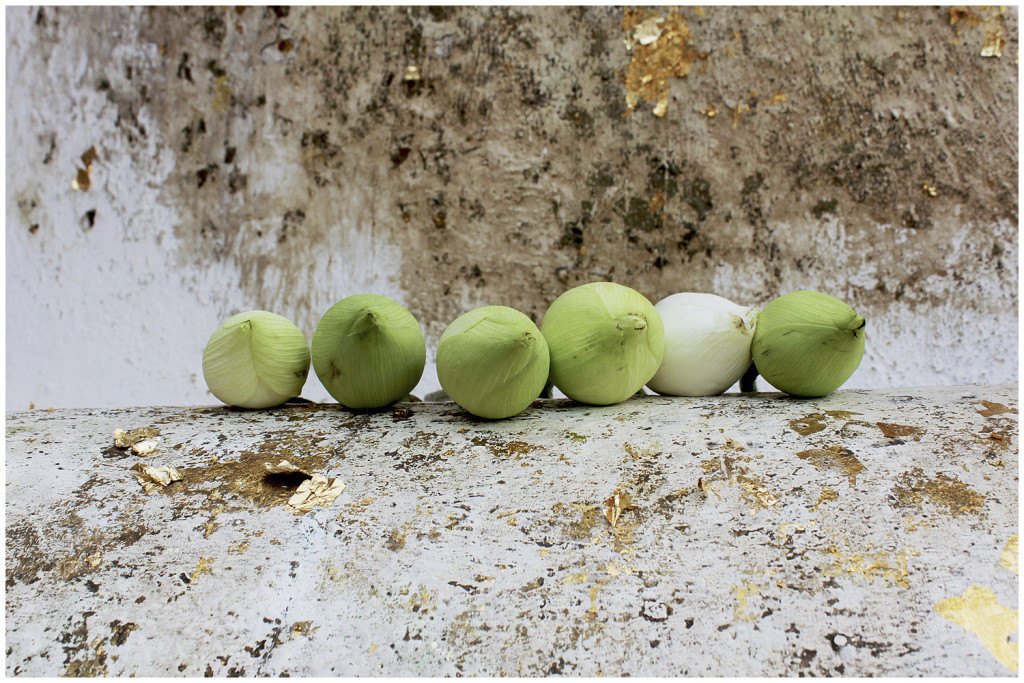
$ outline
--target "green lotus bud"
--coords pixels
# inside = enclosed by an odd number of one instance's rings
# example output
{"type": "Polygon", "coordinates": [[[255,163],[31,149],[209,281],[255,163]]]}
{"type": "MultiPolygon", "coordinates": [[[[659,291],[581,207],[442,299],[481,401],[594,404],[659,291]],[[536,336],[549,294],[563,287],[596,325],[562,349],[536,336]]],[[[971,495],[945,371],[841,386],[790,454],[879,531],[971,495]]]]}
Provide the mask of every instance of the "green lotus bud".
{"type": "Polygon", "coordinates": [[[759,374],[775,388],[795,396],[816,397],[825,396],[840,387],[855,371],[863,356],[865,345],[865,320],[841,300],[823,293],[812,291],[797,291],[779,297],[770,302],[759,315],[751,346],[752,356],[759,374]]]}
{"type": "Polygon", "coordinates": [[[334,304],[321,319],[312,338],[312,363],[317,376],[330,394],[344,406],[357,409],[382,407],[398,401],[410,393],[422,376],[426,355],[425,342],[419,325],[410,312],[396,302],[379,295],[365,294],[348,297],[334,304]]]}
{"type": "Polygon", "coordinates": [[[225,321],[209,338],[203,354],[203,373],[210,391],[220,400],[229,405],[247,408],[266,408],[278,405],[299,395],[307,378],[310,362],[310,353],[305,337],[298,327],[284,317],[265,311],[257,310],[238,314],[225,321]]]}
{"type": "Polygon", "coordinates": [[[654,376],[661,363],[664,350],[664,329],[661,317],[652,304],[640,293],[630,288],[610,282],[597,282],[576,287],[565,292],[554,301],[543,318],[541,330],[549,346],[551,357],[551,377],[553,384],[571,399],[589,404],[606,405],[620,402],[634,395],[654,376]]]}
{"type": "Polygon", "coordinates": [[[438,380],[449,397],[470,413],[484,418],[499,419],[514,416],[526,409],[541,393],[549,374],[549,355],[547,343],[535,324],[524,314],[512,308],[501,306],[485,306],[461,315],[449,325],[439,340],[436,361],[438,380]]]}

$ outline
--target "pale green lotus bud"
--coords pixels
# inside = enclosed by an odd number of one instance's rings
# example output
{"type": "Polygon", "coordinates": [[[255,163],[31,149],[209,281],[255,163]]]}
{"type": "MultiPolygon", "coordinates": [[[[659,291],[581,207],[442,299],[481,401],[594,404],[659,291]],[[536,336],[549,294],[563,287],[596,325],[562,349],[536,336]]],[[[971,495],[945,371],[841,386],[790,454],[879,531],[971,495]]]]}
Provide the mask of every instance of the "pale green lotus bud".
{"type": "Polygon", "coordinates": [[[631,288],[609,282],[597,282],[576,287],[565,292],[554,301],[543,318],[541,330],[549,346],[551,357],[551,379],[554,385],[568,397],[579,402],[601,405],[618,403],[632,396],[650,380],[661,364],[664,348],[664,329],[660,315],[644,296],[631,288]]]}
{"type": "Polygon", "coordinates": [[[654,306],[661,316],[665,329],[665,351],[661,366],[647,385],[660,394],[683,396],[703,396],[720,394],[740,379],[751,363],[751,342],[758,313],[756,309],[741,306],[719,296],[703,293],[678,293],[664,299],[654,306]]]}
{"type": "Polygon", "coordinates": [[[410,312],[396,302],[379,295],[365,294],[348,297],[334,304],[321,319],[312,338],[312,361],[316,374],[329,393],[344,406],[356,409],[382,407],[398,401],[410,393],[422,376],[426,355],[425,341],[419,325],[410,312]]]}
{"type": "Polygon", "coordinates": [[[775,298],[759,314],[751,348],[753,360],[760,375],[775,388],[795,396],[816,397],[824,396],[836,390],[853,374],[863,357],[865,345],[865,320],[841,300],[823,293],[812,291],[797,291],[775,298]]]}
{"type": "Polygon", "coordinates": [[[238,314],[228,319],[210,337],[203,354],[203,373],[210,391],[220,400],[229,405],[247,408],[266,408],[278,405],[300,394],[306,380],[310,364],[310,354],[307,342],[302,332],[286,318],[266,311],[257,310],[238,314]]]}
{"type": "Polygon", "coordinates": [[[540,394],[548,378],[549,368],[548,345],[537,327],[526,315],[512,308],[501,306],[485,306],[461,315],[449,325],[439,340],[436,363],[439,382],[449,397],[470,413],[484,418],[499,419],[514,416],[526,409],[540,394]]]}

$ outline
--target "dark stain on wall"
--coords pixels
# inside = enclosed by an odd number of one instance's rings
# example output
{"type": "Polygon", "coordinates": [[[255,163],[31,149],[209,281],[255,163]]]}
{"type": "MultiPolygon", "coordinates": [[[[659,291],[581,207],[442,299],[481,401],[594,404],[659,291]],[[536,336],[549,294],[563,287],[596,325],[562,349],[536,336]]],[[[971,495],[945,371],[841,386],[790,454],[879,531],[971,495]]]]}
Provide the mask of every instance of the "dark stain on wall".
{"type": "MultiPolygon", "coordinates": [[[[397,248],[402,264],[386,274],[406,292],[405,300],[434,342],[449,321],[474,305],[506,304],[540,319],[550,302],[569,286],[606,278],[635,287],[655,301],[676,291],[712,291],[752,305],[798,287],[817,287],[880,313],[899,299],[925,305],[941,298],[922,283],[931,276],[963,283],[964,306],[983,306],[985,275],[993,272],[1011,299],[1017,277],[1000,263],[1004,244],[1017,238],[1017,13],[991,8],[983,25],[952,24],[948,8],[682,8],[697,59],[686,77],[668,79],[672,95],[662,117],[645,101],[629,112],[624,77],[632,58],[620,8],[174,8],[146,9],[140,37],[156,46],[156,60],[132,59],[119,71],[99,53],[92,62],[101,95],[117,106],[124,135],[140,138],[153,133],[139,122],[142,108],[176,157],[164,198],[179,211],[180,263],[210,267],[231,261],[253,306],[294,311],[307,332],[338,297],[331,271],[374,262],[374,249],[397,248]],[[1001,57],[982,57],[986,26],[1000,26],[1005,38],[1001,57]],[[976,226],[966,252],[952,246],[966,226],[976,226]]],[[[48,9],[40,30],[77,12],[48,9]]]]}

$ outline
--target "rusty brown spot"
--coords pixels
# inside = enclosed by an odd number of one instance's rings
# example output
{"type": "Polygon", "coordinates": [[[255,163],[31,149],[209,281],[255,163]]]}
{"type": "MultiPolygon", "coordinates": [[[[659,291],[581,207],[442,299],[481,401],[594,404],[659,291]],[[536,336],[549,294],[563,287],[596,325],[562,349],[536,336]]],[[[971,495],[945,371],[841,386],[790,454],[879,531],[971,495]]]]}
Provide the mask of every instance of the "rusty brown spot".
{"type": "Polygon", "coordinates": [[[929,479],[920,467],[902,474],[891,491],[896,501],[894,507],[907,507],[920,509],[926,499],[932,504],[941,509],[951,516],[979,512],[985,504],[985,497],[970,488],[958,479],[939,473],[929,479]]]}
{"type": "Polygon", "coordinates": [[[979,403],[983,406],[983,409],[976,409],[978,413],[984,417],[989,417],[1000,414],[1014,412],[1014,410],[1002,404],[985,400],[981,400],[979,403]]]}
{"type": "Polygon", "coordinates": [[[849,449],[838,446],[831,446],[824,449],[814,449],[798,452],[798,457],[808,461],[818,469],[840,469],[848,478],[851,486],[856,484],[856,476],[867,469],[849,449]]]}
{"type": "Polygon", "coordinates": [[[921,435],[925,433],[925,430],[913,426],[890,423],[877,422],[876,425],[881,431],[886,438],[896,438],[908,436],[913,437],[914,441],[919,441],[921,435]]]}

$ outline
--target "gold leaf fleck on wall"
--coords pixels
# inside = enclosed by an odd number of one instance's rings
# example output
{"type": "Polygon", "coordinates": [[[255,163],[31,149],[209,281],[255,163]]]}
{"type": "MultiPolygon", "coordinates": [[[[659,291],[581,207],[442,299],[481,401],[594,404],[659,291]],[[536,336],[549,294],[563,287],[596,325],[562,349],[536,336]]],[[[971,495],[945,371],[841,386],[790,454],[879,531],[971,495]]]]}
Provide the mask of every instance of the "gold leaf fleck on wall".
{"type": "Polygon", "coordinates": [[[1003,48],[1007,44],[1002,35],[1001,28],[987,33],[986,37],[986,41],[980,53],[982,57],[1001,57],[1003,48]]]}
{"type": "Polygon", "coordinates": [[[95,146],[91,146],[81,157],[84,168],[77,168],[75,177],[72,181],[72,188],[79,191],[88,191],[91,186],[91,174],[94,161],[98,158],[98,154],[96,150],[95,146]]]}
{"type": "Polygon", "coordinates": [[[232,95],[232,91],[229,85],[227,76],[217,76],[214,86],[215,94],[213,105],[214,112],[219,114],[227,111],[231,103],[232,95]]]}
{"type": "Polygon", "coordinates": [[[999,604],[992,588],[970,585],[962,595],[942,600],[935,605],[935,611],[948,620],[960,626],[967,632],[976,635],[985,647],[1005,666],[1015,673],[1018,669],[1018,644],[1009,640],[1011,634],[1018,630],[1018,612],[999,604]]]}
{"type": "Polygon", "coordinates": [[[838,495],[836,491],[827,487],[823,487],[822,492],[812,508],[816,510],[822,503],[831,501],[838,500],[838,495]]]}
{"type": "Polygon", "coordinates": [[[685,19],[674,8],[664,16],[657,10],[649,8],[625,9],[622,27],[626,33],[625,44],[631,55],[631,61],[623,77],[626,88],[627,113],[631,112],[643,101],[657,103],[651,112],[660,118],[666,114],[670,95],[669,78],[684,78],[690,73],[694,60],[706,58],[706,54],[694,50],[691,45],[692,34],[685,19]]]}
{"type": "Polygon", "coordinates": [[[742,114],[750,112],[750,108],[748,104],[742,103],[735,107],[733,114],[732,127],[734,130],[738,128],[740,120],[742,114]]]}
{"type": "Polygon", "coordinates": [[[971,30],[980,27],[984,28],[985,33],[983,42],[980,52],[980,56],[989,58],[1002,56],[1002,50],[1006,46],[1004,21],[1003,16],[1005,8],[994,6],[974,6],[970,7],[951,7],[949,11],[949,22],[957,38],[953,40],[957,43],[962,36],[964,29],[971,30]]]}
{"type": "Polygon", "coordinates": [[[151,466],[140,462],[129,469],[134,472],[137,480],[147,494],[160,490],[174,482],[182,479],[183,475],[180,469],[170,465],[158,467],[151,466]]]}

